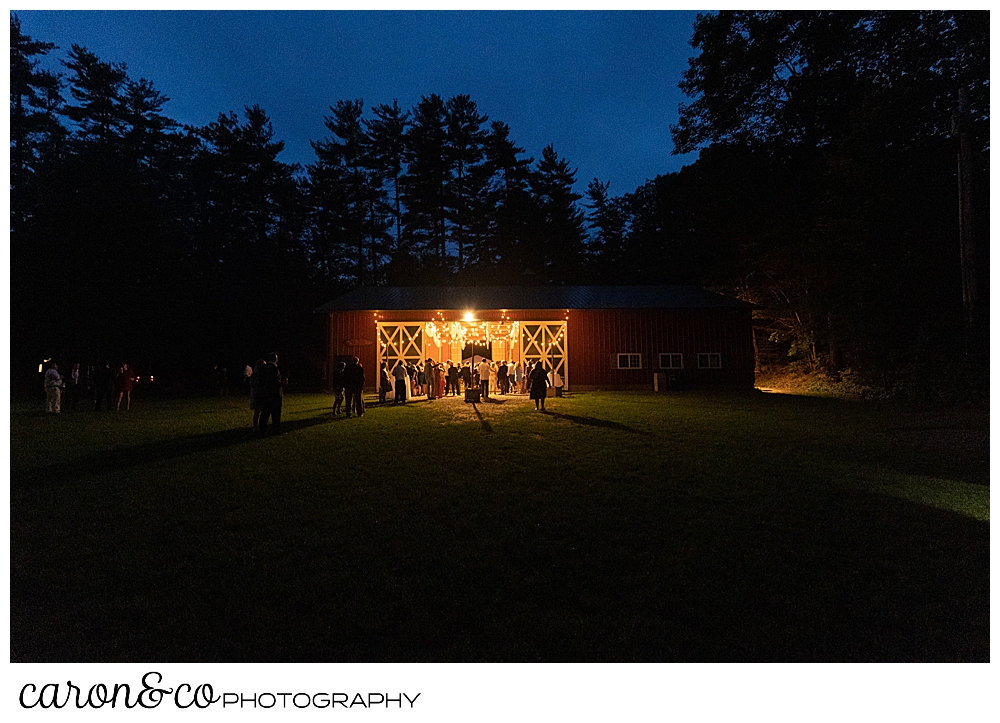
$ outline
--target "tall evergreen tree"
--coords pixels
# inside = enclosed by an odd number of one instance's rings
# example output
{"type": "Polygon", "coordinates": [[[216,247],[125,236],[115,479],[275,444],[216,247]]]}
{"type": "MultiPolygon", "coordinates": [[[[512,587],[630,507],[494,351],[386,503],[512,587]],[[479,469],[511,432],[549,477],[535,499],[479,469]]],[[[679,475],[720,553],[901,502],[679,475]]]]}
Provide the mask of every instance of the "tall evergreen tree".
{"type": "Polygon", "coordinates": [[[602,183],[595,177],[588,186],[586,195],[588,200],[587,207],[590,211],[588,220],[593,236],[588,246],[588,261],[596,278],[611,279],[617,276],[624,256],[625,239],[627,231],[629,215],[623,199],[609,195],[610,181],[602,183]]]}
{"type": "Polygon", "coordinates": [[[584,226],[584,214],[576,204],[582,197],[573,191],[576,169],[571,169],[567,160],[559,157],[553,146],[549,145],[544,148],[532,180],[532,190],[541,213],[539,232],[541,272],[548,281],[559,283],[570,283],[579,280],[583,264],[585,235],[584,226]]]}
{"type": "Polygon", "coordinates": [[[393,240],[388,252],[391,268],[398,267],[405,253],[401,248],[402,230],[402,212],[401,181],[405,160],[405,135],[409,120],[409,113],[399,109],[398,101],[394,99],[392,105],[382,104],[375,106],[372,110],[375,118],[365,122],[370,144],[370,163],[374,172],[380,198],[385,200],[379,210],[387,212],[394,226],[393,240]]]}
{"type": "Polygon", "coordinates": [[[476,229],[483,233],[481,225],[474,223],[474,217],[481,212],[485,201],[487,179],[483,171],[483,145],[486,134],[482,127],[488,117],[479,115],[476,103],[467,95],[457,95],[447,101],[447,157],[450,168],[449,178],[445,189],[448,219],[451,223],[451,239],[456,249],[457,268],[461,271],[467,264],[470,255],[474,258],[479,257],[476,229]]]}
{"type": "Polygon", "coordinates": [[[325,119],[325,125],[332,135],[329,139],[312,143],[320,166],[339,167],[341,172],[327,175],[328,180],[337,180],[346,205],[343,233],[353,241],[353,274],[359,283],[377,283],[381,275],[381,268],[388,238],[386,231],[391,222],[391,216],[386,211],[385,184],[381,168],[383,161],[375,156],[363,119],[363,100],[348,101],[340,100],[331,108],[332,114],[325,119]]]}
{"type": "Polygon", "coordinates": [[[11,15],[10,26],[10,156],[11,224],[15,230],[28,213],[29,195],[25,187],[31,175],[36,171],[44,151],[45,137],[52,139],[62,135],[56,114],[62,108],[61,81],[58,76],[38,69],[39,58],[55,48],[54,44],[35,40],[22,33],[20,21],[16,13],[11,15]]]}
{"type": "Polygon", "coordinates": [[[79,137],[84,143],[95,139],[103,148],[112,149],[116,148],[123,132],[124,120],[122,93],[128,78],[125,63],[102,62],[96,55],[81,46],[74,44],[68,54],[68,59],[62,63],[70,72],[68,80],[71,95],[76,104],[66,106],[65,111],[68,117],[76,123],[79,137]]]}
{"type": "Polygon", "coordinates": [[[127,80],[123,94],[121,111],[124,122],[124,144],[126,157],[130,163],[150,166],[155,164],[157,155],[163,150],[166,134],[177,127],[176,122],[162,114],[163,107],[170,99],[154,88],[151,82],[143,78],[138,81],[127,80]]]}
{"type": "Polygon", "coordinates": [[[487,267],[495,267],[499,278],[509,283],[519,279],[527,267],[523,248],[530,236],[529,231],[535,209],[530,190],[530,181],[534,159],[518,157],[525,152],[510,139],[510,127],[499,121],[493,121],[484,142],[485,168],[489,178],[489,188],[484,216],[489,228],[481,242],[480,262],[487,267]]]}
{"type": "Polygon", "coordinates": [[[404,203],[406,209],[403,215],[403,233],[404,241],[416,254],[439,270],[451,271],[447,245],[447,202],[446,189],[450,179],[450,169],[448,143],[448,118],[444,101],[436,93],[421,98],[413,112],[413,121],[406,134],[406,152],[407,170],[403,177],[404,203]]]}

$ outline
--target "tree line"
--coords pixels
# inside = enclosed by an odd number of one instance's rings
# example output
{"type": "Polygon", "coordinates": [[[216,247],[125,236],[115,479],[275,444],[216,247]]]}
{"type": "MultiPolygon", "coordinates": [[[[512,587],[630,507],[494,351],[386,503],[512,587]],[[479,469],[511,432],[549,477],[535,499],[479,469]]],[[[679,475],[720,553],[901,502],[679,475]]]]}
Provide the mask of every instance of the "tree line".
{"type": "Polygon", "coordinates": [[[728,12],[699,16],[691,41],[696,53],[681,84],[690,99],[671,133],[677,152],[701,151],[697,162],[616,197],[599,178],[577,194],[575,169],[549,145],[536,160],[516,145],[506,124],[482,114],[472,97],[426,95],[412,108],[337,99],[324,119],[326,136],[312,142],[315,159],[303,168],[278,160],[283,147],[264,108],[221,113],[205,127],[183,126],[165,114],[166,97],[148,80],[131,78],[124,63],[104,61],[78,44],[66,51],[57,74],[39,66],[56,48],[23,32],[16,14],[11,16],[11,189],[12,335],[26,365],[43,353],[131,360],[186,371],[275,349],[287,350],[307,370],[312,309],[352,285],[475,284],[698,283],[755,302],[760,350],[833,375],[849,369],[883,380],[956,365],[983,353],[988,225],[988,13],[922,12],[728,12]]]}

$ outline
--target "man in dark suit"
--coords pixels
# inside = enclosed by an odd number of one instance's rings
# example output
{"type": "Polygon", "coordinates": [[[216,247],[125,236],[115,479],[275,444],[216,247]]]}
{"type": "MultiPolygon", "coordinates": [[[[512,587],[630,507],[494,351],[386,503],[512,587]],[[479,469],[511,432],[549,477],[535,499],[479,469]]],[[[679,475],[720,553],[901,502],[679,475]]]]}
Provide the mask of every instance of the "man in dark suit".
{"type": "Polygon", "coordinates": [[[497,381],[501,394],[507,394],[508,390],[508,368],[506,360],[502,360],[497,371],[497,381]]]}

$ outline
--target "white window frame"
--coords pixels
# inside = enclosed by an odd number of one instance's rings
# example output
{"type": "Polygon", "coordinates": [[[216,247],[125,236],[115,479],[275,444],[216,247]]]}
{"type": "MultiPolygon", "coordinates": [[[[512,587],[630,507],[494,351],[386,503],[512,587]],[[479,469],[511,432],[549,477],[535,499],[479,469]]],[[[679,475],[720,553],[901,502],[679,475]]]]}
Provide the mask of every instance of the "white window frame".
{"type": "Polygon", "coordinates": [[[698,369],[722,369],[721,358],[721,353],[707,353],[699,352],[697,356],[698,369]],[[716,365],[712,365],[713,357],[719,361],[716,365]]]}
{"type": "Polygon", "coordinates": [[[683,353],[659,353],[659,368],[666,370],[683,369],[683,353]],[[664,357],[668,357],[668,363],[664,365],[664,357]],[[675,358],[679,363],[676,365],[672,365],[675,358]]]}
{"type": "Polygon", "coordinates": [[[642,369],[642,355],[638,353],[619,353],[616,355],[617,365],[617,369],[623,370],[628,369],[642,369]],[[622,366],[622,357],[626,357],[628,361],[628,366],[622,366]],[[637,367],[631,364],[633,356],[638,363],[637,367]]]}

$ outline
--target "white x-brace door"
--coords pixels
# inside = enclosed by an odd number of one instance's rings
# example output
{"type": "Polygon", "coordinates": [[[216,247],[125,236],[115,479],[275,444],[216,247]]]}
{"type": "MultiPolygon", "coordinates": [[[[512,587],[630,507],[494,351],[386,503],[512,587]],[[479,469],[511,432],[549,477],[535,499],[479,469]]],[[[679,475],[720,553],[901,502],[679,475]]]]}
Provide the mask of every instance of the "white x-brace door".
{"type": "Polygon", "coordinates": [[[420,364],[424,358],[424,322],[406,322],[398,323],[378,322],[379,354],[378,362],[386,361],[390,371],[400,360],[406,363],[420,364]]]}
{"type": "Polygon", "coordinates": [[[547,370],[556,372],[562,377],[564,388],[569,389],[566,325],[566,321],[520,322],[522,358],[525,362],[533,363],[540,359],[547,370]]]}

